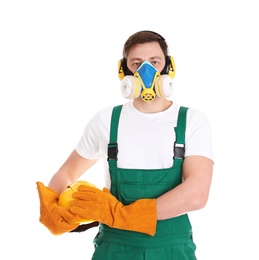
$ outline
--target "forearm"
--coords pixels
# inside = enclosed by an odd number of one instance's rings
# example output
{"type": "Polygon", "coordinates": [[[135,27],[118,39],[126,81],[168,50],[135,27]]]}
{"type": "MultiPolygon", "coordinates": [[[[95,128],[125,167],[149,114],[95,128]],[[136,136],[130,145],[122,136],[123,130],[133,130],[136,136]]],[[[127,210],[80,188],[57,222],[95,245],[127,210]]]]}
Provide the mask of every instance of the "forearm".
{"type": "Polygon", "coordinates": [[[208,199],[211,182],[212,178],[213,166],[213,162],[205,157],[198,156],[192,156],[185,159],[183,170],[184,181],[179,185],[168,192],[164,194],[157,198],[156,202],[157,212],[157,219],[160,220],[166,219],[178,216],[189,212],[203,208],[206,204],[208,199]]]}
{"type": "Polygon", "coordinates": [[[54,174],[49,183],[48,186],[50,188],[57,192],[59,194],[66,189],[66,187],[72,183],[74,181],[68,176],[70,175],[65,174],[63,175],[61,171],[59,171],[55,174],[54,174]]]}
{"type": "Polygon", "coordinates": [[[189,185],[182,184],[157,198],[156,203],[157,218],[158,220],[162,220],[171,218],[176,217],[191,211],[197,210],[205,206],[207,200],[200,194],[196,191],[188,190],[187,187],[189,185]]]}
{"type": "Polygon", "coordinates": [[[81,157],[78,153],[74,150],[65,162],[58,171],[54,174],[49,183],[48,186],[54,190],[59,194],[66,189],[67,186],[74,182],[93,165],[95,164],[97,160],[92,160],[81,157]]]}

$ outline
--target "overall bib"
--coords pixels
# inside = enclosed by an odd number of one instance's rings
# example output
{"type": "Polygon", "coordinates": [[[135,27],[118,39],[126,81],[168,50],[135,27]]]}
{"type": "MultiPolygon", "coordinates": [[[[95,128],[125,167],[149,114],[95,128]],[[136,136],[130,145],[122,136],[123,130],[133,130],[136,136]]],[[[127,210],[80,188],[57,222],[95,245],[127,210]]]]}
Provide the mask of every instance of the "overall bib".
{"type": "MultiPolygon", "coordinates": [[[[195,253],[196,247],[192,239],[192,229],[187,213],[178,217],[165,220],[157,221],[157,229],[154,237],[141,233],[111,228],[104,224],[100,224],[100,230],[94,240],[95,252],[91,260],[192,260],[196,260],[195,253]]],[[[184,154],[186,116],[187,108],[181,107],[179,111],[178,118],[177,127],[175,127],[176,139],[174,147],[174,160],[173,167],[170,168],[150,170],[142,169],[126,169],[117,167],[117,133],[120,114],[122,106],[118,106],[113,109],[111,122],[110,141],[108,148],[108,159],[111,182],[111,193],[120,201],[125,205],[127,205],[141,198],[156,198],[180,184],[182,181],[182,165],[184,154]]]]}

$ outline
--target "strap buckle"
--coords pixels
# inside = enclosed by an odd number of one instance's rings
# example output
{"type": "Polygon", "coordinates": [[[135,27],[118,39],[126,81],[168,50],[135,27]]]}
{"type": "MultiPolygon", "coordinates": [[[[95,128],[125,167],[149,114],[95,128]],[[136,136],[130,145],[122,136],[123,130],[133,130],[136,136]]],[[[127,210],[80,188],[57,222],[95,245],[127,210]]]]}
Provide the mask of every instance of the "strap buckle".
{"type": "Polygon", "coordinates": [[[118,144],[116,143],[109,143],[108,146],[108,154],[107,161],[108,161],[112,159],[117,161],[118,157],[117,159],[118,151],[118,144]]]}
{"type": "Polygon", "coordinates": [[[177,158],[179,159],[183,159],[185,154],[185,144],[181,144],[174,142],[174,154],[173,159],[177,158]]]}

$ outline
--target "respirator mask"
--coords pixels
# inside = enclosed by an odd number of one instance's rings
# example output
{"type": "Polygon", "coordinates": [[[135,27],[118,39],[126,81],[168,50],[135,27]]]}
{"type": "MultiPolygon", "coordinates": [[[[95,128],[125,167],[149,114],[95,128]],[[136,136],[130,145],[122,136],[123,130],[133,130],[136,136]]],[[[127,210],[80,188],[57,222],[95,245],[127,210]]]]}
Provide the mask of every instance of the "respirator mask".
{"type": "MultiPolygon", "coordinates": [[[[133,75],[128,75],[120,74],[124,72],[120,70],[121,64],[119,64],[119,78],[121,79],[121,92],[124,97],[129,99],[141,97],[145,102],[149,102],[155,99],[156,96],[167,98],[171,96],[173,91],[173,79],[175,72],[174,66],[174,62],[172,58],[168,56],[167,63],[163,71],[167,74],[161,74],[150,62],[144,61],[138,69],[133,75]]],[[[129,72],[126,74],[130,74],[129,72]]]]}

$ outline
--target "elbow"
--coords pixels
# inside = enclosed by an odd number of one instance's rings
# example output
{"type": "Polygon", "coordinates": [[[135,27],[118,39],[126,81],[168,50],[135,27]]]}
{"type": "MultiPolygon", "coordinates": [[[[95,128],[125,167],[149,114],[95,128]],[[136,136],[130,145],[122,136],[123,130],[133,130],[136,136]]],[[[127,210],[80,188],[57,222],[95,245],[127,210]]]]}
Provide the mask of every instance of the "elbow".
{"type": "Polygon", "coordinates": [[[198,201],[198,203],[196,205],[196,209],[201,209],[205,207],[207,203],[207,200],[202,200],[198,201]]]}
{"type": "Polygon", "coordinates": [[[199,194],[195,196],[192,198],[196,198],[193,201],[193,210],[198,210],[204,208],[206,205],[208,200],[208,196],[207,194],[203,195],[205,194],[199,194]]]}

